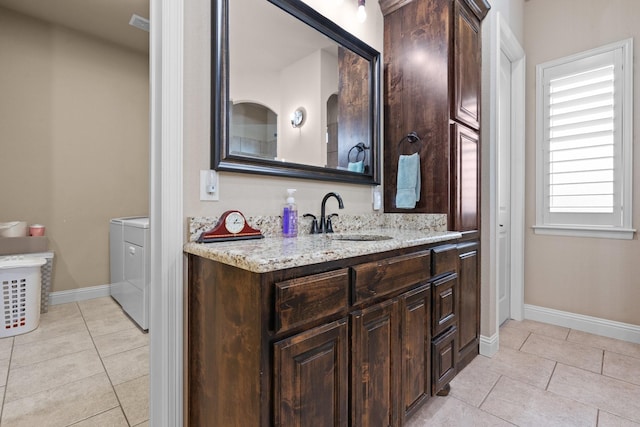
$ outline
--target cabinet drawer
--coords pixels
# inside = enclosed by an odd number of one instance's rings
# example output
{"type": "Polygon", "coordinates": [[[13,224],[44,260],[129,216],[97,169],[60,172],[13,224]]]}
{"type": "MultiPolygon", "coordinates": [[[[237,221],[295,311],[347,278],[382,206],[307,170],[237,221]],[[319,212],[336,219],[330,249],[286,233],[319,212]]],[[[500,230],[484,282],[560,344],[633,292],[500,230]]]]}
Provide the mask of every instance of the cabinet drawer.
{"type": "Polygon", "coordinates": [[[276,283],[275,288],[275,333],[297,327],[311,321],[323,318],[340,312],[348,307],[349,272],[347,268],[343,269],[294,279],[276,283]]]}
{"type": "Polygon", "coordinates": [[[457,342],[456,344],[457,329],[453,327],[441,336],[433,340],[432,345],[432,394],[435,394],[441,390],[452,380],[456,373],[456,362],[457,342]]]}
{"type": "Polygon", "coordinates": [[[457,322],[456,308],[457,306],[457,287],[458,277],[455,273],[446,276],[434,282],[432,286],[433,305],[432,314],[432,336],[436,336],[457,322]]]}
{"type": "Polygon", "coordinates": [[[427,280],[431,277],[430,268],[431,254],[429,250],[416,253],[363,264],[353,267],[354,303],[358,303],[390,293],[427,280]]]}
{"type": "Polygon", "coordinates": [[[126,226],[122,227],[124,228],[123,235],[125,241],[140,246],[145,246],[145,229],[137,227],[131,226],[126,226]]]}
{"type": "Polygon", "coordinates": [[[432,275],[435,276],[445,273],[456,271],[457,265],[457,249],[456,245],[443,245],[432,249],[432,275]]]}

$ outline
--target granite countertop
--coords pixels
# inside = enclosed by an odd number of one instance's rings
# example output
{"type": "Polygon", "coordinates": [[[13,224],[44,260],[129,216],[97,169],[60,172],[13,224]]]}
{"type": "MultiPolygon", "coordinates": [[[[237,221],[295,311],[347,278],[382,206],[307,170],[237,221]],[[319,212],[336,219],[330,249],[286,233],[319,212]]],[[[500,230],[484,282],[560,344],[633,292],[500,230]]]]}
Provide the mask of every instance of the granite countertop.
{"type": "Polygon", "coordinates": [[[325,234],[317,235],[300,234],[295,238],[286,238],[279,236],[270,236],[263,239],[212,243],[187,243],[184,247],[185,252],[254,272],[261,273],[331,261],[392,250],[440,242],[460,238],[461,234],[457,232],[433,230],[421,230],[405,228],[374,228],[334,234],[365,235],[379,235],[392,237],[391,239],[370,241],[336,240],[325,234]]]}

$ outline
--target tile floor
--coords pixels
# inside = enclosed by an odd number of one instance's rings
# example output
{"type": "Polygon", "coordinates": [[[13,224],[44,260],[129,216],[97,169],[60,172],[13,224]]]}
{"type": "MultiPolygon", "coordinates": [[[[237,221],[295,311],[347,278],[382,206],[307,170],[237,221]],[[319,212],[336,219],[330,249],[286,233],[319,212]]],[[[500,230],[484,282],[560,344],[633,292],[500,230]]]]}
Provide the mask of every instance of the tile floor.
{"type": "Polygon", "coordinates": [[[537,322],[526,320],[521,322],[509,321],[500,328],[500,350],[492,358],[478,356],[451,382],[451,391],[449,397],[434,397],[409,420],[408,427],[437,426],[465,427],[490,426],[530,426],[534,427],[573,426],[588,426],[611,427],[640,426],[640,345],[537,322]]]}
{"type": "Polygon", "coordinates": [[[48,313],[42,314],[39,328],[29,333],[0,339],[0,397],[2,404],[0,423],[1,427],[26,426],[149,426],[149,345],[148,334],[142,333],[109,296],[81,302],[50,306],[48,313]]]}
{"type": "MultiPolygon", "coordinates": [[[[509,321],[500,328],[500,351],[491,358],[479,356],[453,380],[449,397],[434,397],[409,420],[408,427],[553,426],[640,426],[640,345],[526,320],[522,322],[509,321]]],[[[0,396],[3,400],[0,426],[148,426],[149,336],[141,332],[110,297],[54,306],[42,316],[39,328],[30,333],[0,340],[0,396]]]]}

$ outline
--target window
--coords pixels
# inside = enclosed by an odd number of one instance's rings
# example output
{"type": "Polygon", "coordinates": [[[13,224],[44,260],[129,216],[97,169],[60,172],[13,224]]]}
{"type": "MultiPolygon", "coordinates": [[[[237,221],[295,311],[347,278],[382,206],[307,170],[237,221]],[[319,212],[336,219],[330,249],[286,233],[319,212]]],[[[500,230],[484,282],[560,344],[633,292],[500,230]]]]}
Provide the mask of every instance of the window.
{"type": "Polygon", "coordinates": [[[537,66],[536,108],[537,182],[537,224],[534,228],[536,233],[629,239],[633,238],[631,203],[633,115],[632,58],[632,40],[628,39],[599,48],[542,64],[537,66]]]}

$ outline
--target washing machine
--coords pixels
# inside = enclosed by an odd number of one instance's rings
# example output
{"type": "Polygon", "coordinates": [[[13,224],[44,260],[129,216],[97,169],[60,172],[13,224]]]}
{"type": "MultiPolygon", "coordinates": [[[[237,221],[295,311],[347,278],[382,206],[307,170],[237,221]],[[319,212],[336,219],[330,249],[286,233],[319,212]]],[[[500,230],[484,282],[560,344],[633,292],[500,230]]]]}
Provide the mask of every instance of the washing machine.
{"type": "Polygon", "coordinates": [[[124,311],[144,330],[148,330],[149,318],[150,252],[149,217],[125,217],[123,218],[114,218],[110,222],[110,294],[121,306],[124,311]]]}

